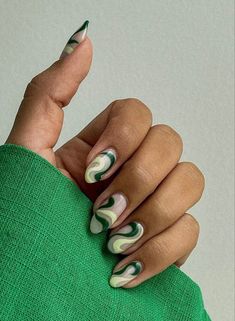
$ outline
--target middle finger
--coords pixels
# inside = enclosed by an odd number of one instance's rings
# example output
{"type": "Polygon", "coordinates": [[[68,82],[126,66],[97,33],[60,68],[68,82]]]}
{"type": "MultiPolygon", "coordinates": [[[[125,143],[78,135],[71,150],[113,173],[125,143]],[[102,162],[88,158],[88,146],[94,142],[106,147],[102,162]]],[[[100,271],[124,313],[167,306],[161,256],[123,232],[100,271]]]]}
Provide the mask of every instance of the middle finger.
{"type": "Polygon", "coordinates": [[[119,173],[101,195],[95,201],[93,209],[94,213],[91,220],[90,227],[92,233],[99,233],[106,230],[112,226],[112,228],[118,225],[136,208],[143,202],[146,197],[153,193],[156,188],[161,182],[176,165],[182,153],[182,141],[179,135],[173,129],[166,125],[154,125],[149,131],[145,139],[135,153],[122,167],[119,173]]]}

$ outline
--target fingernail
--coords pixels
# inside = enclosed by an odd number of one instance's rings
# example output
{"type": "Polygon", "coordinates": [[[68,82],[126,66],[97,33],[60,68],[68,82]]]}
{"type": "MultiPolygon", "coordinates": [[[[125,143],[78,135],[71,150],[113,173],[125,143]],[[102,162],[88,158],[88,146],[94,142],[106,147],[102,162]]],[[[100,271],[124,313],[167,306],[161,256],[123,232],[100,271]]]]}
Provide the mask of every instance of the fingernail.
{"type": "Polygon", "coordinates": [[[137,261],[132,261],[132,262],[115,271],[115,268],[109,282],[110,285],[115,288],[120,287],[126,284],[130,281],[137,277],[141,272],[143,268],[141,262],[137,261]]]}
{"type": "Polygon", "coordinates": [[[102,180],[102,176],[106,173],[107,173],[110,168],[115,164],[116,160],[116,153],[114,149],[109,148],[103,151],[94,158],[94,159],[89,165],[86,170],[85,175],[85,181],[88,183],[93,183],[102,180]]]}
{"type": "Polygon", "coordinates": [[[108,229],[117,219],[125,209],[127,205],[127,200],[125,196],[121,193],[115,193],[107,199],[96,209],[94,211],[90,224],[90,229],[92,233],[97,234],[108,229]]]}
{"type": "Polygon", "coordinates": [[[75,48],[85,39],[87,33],[89,21],[87,19],[78,30],[71,36],[66,45],[60,57],[61,58],[68,55],[72,53],[75,48]]]}
{"type": "Polygon", "coordinates": [[[133,245],[136,241],[140,239],[144,232],[144,228],[143,227],[140,223],[136,222],[131,222],[112,234],[110,234],[110,237],[107,244],[109,251],[115,254],[124,252],[127,249],[133,245]]]}

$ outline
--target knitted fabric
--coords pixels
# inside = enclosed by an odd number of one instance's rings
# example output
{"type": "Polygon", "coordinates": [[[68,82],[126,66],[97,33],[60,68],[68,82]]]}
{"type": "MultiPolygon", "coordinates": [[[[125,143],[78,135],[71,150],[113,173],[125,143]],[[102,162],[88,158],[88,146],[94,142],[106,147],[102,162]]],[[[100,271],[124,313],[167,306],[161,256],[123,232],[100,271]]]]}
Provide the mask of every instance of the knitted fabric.
{"type": "Polygon", "coordinates": [[[186,321],[206,321],[210,320],[204,309],[200,288],[187,276],[175,266],[171,266],[163,272],[133,289],[111,288],[108,282],[112,269],[121,258],[108,252],[106,248],[107,237],[105,233],[94,235],[89,231],[89,223],[91,215],[92,203],[84,193],[70,180],[43,158],[31,151],[19,146],[8,144],[0,147],[0,321],[7,321],[186,321]]]}

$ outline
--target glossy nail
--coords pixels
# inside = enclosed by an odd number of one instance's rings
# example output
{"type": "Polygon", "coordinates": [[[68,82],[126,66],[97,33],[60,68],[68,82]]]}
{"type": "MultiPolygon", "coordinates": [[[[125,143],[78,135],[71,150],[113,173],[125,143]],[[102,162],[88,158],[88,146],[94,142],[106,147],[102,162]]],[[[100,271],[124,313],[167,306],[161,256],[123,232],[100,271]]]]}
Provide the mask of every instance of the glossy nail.
{"type": "Polygon", "coordinates": [[[128,224],[121,228],[117,231],[113,233],[111,232],[109,240],[107,244],[109,251],[115,254],[124,252],[127,249],[133,245],[136,241],[140,239],[144,232],[144,230],[143,226],[139,223],[134,221],[128,224]]]}
{"type": "Polygon", "coordinates": [[[61,58],[62,58],[68,55],[73,52],[73,51],[85,38],[87,33],[89,21],[87,19],[78,30],[71,36],[66,45],[60,57],[61,58]]]}
{"type": "Polygon", "coordinates": [[[90,225],[90,229],[92,233],[97,234],[108,229],[117,219],[122,213],[125,209],[127,205],[127,200],[125,196],[121,193],[115,193],[110,197],[103,202],[97,209],[94,209],[94,213],[91,220],[90,225]]]}
{"type": "Polygon", "coordinates": [[[126,284],[135,278],[140,274],[143,269],[141,262],[137,261],[132,261],[130,263],[115,271],[115,268],[109,282],[111,286],[115,288],[120,287],[126,284]]]}
{"type": "Polygon", "coordinates": [[[110,168],[115,164],[116,160],[116,153],[114,149],[110,148],[103,151],[94,158],[94,159],[88,166],[85,173],[85,181],[88,183],[93,183],[102,180],[102,176],[107,173],[110,168]]]}

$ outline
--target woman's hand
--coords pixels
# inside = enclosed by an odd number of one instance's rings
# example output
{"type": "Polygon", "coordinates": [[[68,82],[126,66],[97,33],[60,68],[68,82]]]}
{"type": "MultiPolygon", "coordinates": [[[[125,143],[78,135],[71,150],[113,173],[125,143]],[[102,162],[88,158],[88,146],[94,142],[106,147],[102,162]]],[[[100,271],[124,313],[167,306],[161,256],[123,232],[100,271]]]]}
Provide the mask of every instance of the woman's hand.
{"type": "Polygon", "coordinates": [[[117,100],[113,102],[77,135],[56,151],[53,150],[60,134],[63,122],[63,107],[67,106],[90,69],[92,58],[92,45],[90,39],[86,37],[87,22],[71,37],[61,56],[51,67],[34,77],[27,87],[12,130],[6,142],[23,146],[41,155],[77,184],[86,195],[94,201],[94,211],[90,226],[93,233],[98,233],[111,228],[107,247],[113,253],[121,253],[125,256],[114,269],[109,283],[114,287],[133,287],[165,269],[171,264],[182,265],[197,243],[199,226],[195,218],[186,212],[200,199],[204,186],[204,177],[195,165],[189,162],[179,162],[182,151],[182,140],[175,130],[166,125],[152,125],[152,116],[149,108],[142,102],[135,98],[117,100]]]}

